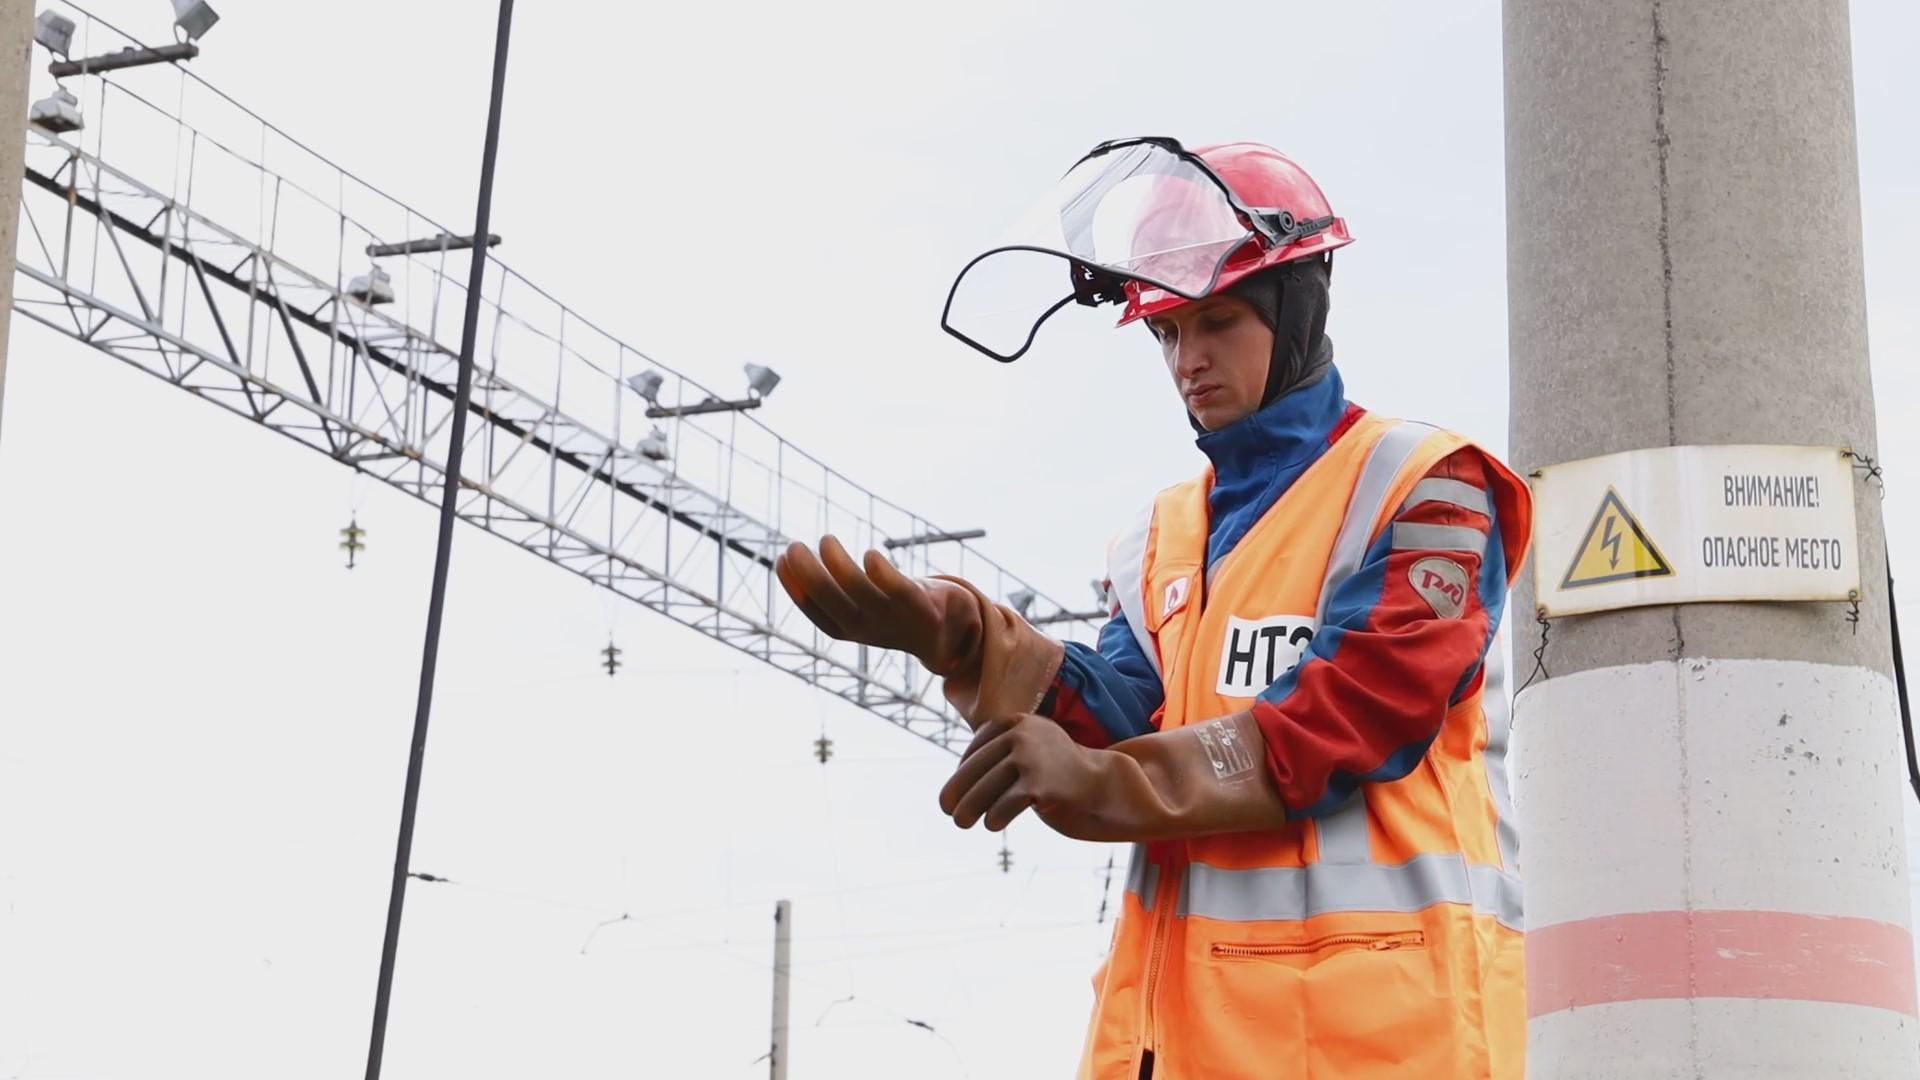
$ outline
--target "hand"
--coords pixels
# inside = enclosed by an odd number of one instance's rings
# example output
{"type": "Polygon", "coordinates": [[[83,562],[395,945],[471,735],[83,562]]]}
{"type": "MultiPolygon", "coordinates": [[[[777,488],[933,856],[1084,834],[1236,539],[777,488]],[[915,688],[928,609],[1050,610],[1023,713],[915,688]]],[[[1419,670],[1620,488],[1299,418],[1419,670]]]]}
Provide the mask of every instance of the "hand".
{"type": "Polygon", "coordinates": [[[940,791],[940,807],[963,829],[983,819],[989,831],[1001,831],[1030,806],[1053,829],[1073,838],[1092,840],[1120,839],[1137,822],[1127,808],[1141,790],[1138,784],[1129,783],[1127,773],[1140,773],[1128,757],[1110,751],[1085,748],[1073,742],[1059,724],[1038,715],[1018,714],[990,720],[979,728],[954,775],[940,791]]]}
{"type": "Polygon", "coordinates": [[[984,818],[989,830],[1000,831],[1029,806],[1056,832],[1080,840],[1141,842],[1284,828],[1291,820],[1266,763],[1266,743],[1250,713],[1237,713],[1203,723],[1131,738],[1101,751],[1074,744],[1061,727],[1045,717],[1022,714],[1003,716],[981,725],[956,771],[940,793],[940,806],[963,829],[984,818]]]}
{"type": "Polygon", "coordinates": [[[822,538],[818,557],[803,544],[794,543],[777,559],[775,569],[782,584],[803,615],[834,639],[903,651],[916,656],[929,671],[941,677],[974,675],[978,670],[982,625],[979,603],[967,588],[952,581],[907,578],[877,551],[867,551],[862,569],[834,537],[822,538]]]}

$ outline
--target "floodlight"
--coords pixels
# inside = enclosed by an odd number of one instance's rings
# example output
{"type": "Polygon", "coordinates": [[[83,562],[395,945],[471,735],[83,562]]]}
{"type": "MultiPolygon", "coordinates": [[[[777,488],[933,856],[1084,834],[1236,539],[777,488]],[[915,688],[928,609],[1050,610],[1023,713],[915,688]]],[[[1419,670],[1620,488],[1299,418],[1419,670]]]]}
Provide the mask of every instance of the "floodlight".
{"type": "Polygon", "coordinates": [[[744,364],[744,370],[748,377],[749,393],[756,398],[763,398],[769,395],[781,380],[781,376],[770,368],[752,363],[744,364]]]}
{"type": "Polygon", "coordinates": [[[654,427],[650,434],[641,440],[635,447],[637,454],[654,461],[666,461],[670,456],[669,444],[665,432],[658,427],[654,427]]]}
{"type": "Polygon", "coordinates": [[[68,57],[76,25],[73,20],[52,10],[40,12],[36,19],[34,40],[56,55],[63,57],[68,57]]]}
{"type": "Polygon", "coordinates": [[[219,16],[205,0],[173,0],[173,7],[176,15],[175,24],[189,40],[197,40],[207,32],[218,20],[219,16]]]}
{"type": "Polygon", "coordinates": [[[79,130],[84,126],[77,96],[62,87],[56,87],[52,94],[31,104],[28,121],[46,131],[57,134],[79,130]]]}
{"type": "Polygon", "coordinates": [[[371,267],[368,274],[357,276],[350,280],[346,295],[370,305],[392,302],[395,298],[390,275],[378,266],[371,267]]]}
{"type": "Polygon", "coordinates": [[[627,379],[627,384],[644,399],[650,403],[657,403],[657,396],[664,382],[664,376],[656,370],[648,369],[627,379]]]}

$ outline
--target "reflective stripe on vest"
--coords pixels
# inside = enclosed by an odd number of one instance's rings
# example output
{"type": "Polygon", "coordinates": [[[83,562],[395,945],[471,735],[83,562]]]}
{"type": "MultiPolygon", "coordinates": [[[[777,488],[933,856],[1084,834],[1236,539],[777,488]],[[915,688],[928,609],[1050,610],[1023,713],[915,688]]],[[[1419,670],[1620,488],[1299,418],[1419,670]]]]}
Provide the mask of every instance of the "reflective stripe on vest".
{"type": "Polygon", "coordinates": [[[1511,711],[1507,688],[1506,651],[1508,641],[1504,623],[1494,638],[1486,660],[1486,676],[1483,687],[1481,704],[1487,730],[1487,742],[1482,753],[1496,815],[1496,838],[1503,866],[1511,870],[1518,867],[1518,835],[1514,820],[1506,761],[1511,729],[1511,711]]]}
{"type": "MultiPolygon", "coordinates": [[[[1400,422],[1387,431],[1370,452],[1347,508],[1321,588],[1317,617],[1324,626],[1329,600],[1341,583],[1359,570],[1384,503],[1407,462],[1435,429],[1422,423],[1400,422]]],[[[1314,824],[1318,834],[1319,858],[1322,863],[1361,865],[1371,864],[1366,808],[1363,799],[1356,795],[1345,805],[1319,818],[1314,824]]]]}
{"type": "Polygon", "coordinates": [[[1112,594],[1118,601],[1130,629],[1156,676],[1164,680],[1164,673],[1155,641],[1147,626],[1144,598],[1144,562],[1152,525],[1153,505],[1149,504],[1145,511],[1114,539],[1109,550],[1109,580],[1112,594]]]}
{"type": "Polygon", "coordinates": [[[1329,599],[1339,584],[1358,571],[1372,537],[1373,527],[1396,480],[1407,462],[1419,447],[1436,429],[1424,424],[1401,421],[1386,431],[1371,450],[1349,503],[1323,581],[1317,616],[1319,623],[1324,626],[1329,599]]]}
{"type": "Polygon", "coordinates": [[[1152,910],[1157,889],[1160,867],[1149,859],[1147,845],[1137,843],[1132,845],[1132,850],[1125,887],[1126,891],[1135,895],[1145,909],[1152,910]]]}
{"type": "Polygon", "coordinates": [[[1520,879],[1496,866],[1468,864],[1459,853],[1429,853],[1396,865],[1316,863],[1306,867],[1271,867],[1234,870],[1196,863],[1188,865],[1175,914],[1227,921],[1301,921],[1314,916],[1339,912],[1366,911],[1412,913],[1440,903],[1471,905],[1477,913],[1490,915],[1511,929],[1523,929],[1520,879]]]}
{"type": "Polygon", "coordinates": [[[1449,550],[1470,552],[1476,555],[1484,556],[1487,537],[1480,531],[1469,527],[1397,522],[1392,527],[1391,550],[1449,550]]]}
{"type": "Polygon", "coordinates": [[[1465,482],[1448,478],[1428,477],[1419,481],[1400,508],[1404,511],[1425,502],[1434,501],[1446,503],[1486,516],[1492,516],[1491,502],[1487,493],[1483,490],[1465,482]]]}

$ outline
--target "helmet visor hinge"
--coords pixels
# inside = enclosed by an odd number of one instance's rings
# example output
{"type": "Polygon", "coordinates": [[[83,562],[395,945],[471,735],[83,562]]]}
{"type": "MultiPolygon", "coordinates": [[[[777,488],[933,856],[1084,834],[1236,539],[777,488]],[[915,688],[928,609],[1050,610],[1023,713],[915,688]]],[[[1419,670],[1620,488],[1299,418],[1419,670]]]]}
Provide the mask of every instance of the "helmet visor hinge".
{"type": "Polygon", "coordinates": [[[1290,211],[1279,209],[1257,208],[1249,211],[1257,230],[1267,238],[1270,246],[1276,247],[1291,243],[1323,231],[1332,225],[1336,219],[1331,215],[1314,219],[1298,220],[1290,211]]]}
{"type": "Polygon", "coordinates": [[[1125,302],[1124,285],[1126,279],[1107,271],[1076,261],[1070,263],[1074,300],[1080,305],[1094,307],[1104,304],[1125,302]]]}

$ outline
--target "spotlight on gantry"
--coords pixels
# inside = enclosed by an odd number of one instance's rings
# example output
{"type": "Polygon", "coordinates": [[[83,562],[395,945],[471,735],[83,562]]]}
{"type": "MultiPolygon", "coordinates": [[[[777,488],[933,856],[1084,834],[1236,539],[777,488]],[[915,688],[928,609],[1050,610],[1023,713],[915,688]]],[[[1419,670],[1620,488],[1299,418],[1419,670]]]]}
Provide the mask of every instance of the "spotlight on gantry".
{"type": "Polygon", "coordinates": [[[77,27],[73,20],[52,10],[41,11],[36,18],[34,40],[54,54],[63,57],[69,56],[72,39],[77,27]]]}
{"type": "Polygon", "coordinates": [[[639,441],[635,449],[641,456],[654,461],[666,461],[670,456],[670,448],[666,433],[656,426],[648,436],[639,441]]]}
{"type": "Polygon", "coordinates": [[[749,395],[754,398],[766,398],[780,382],[782,377],[770,368],[752,363],[746,363],[743,368],[748,377],[749,395]]]}
{"type": "Polygon", "coordinates": [[[30,123],[50,133],[58,134],[81,130],[84,125],[77,97],[63,87],[56,87],[52,94],[32,104],[29,111],[30,123]]]}
{"type": "Polygon", "coordinates": [[[664,382],[664,377],[658,370],[648,369],[627,379],[627,384],[645,400],[652,404],[657,404],[658,394],[664,382]]]}
{"type": "Polygon", "coordinates": [[[389,303],[395,300],[395,294],[390,275],[382,268],[375,266],[370,268],[369,273],[355,276],[350,282],[346,291],[348,296],[369,305],[389,303]]]}
{"type": "Polygon", "coordinates": [[[219,17],[210,5],[203,0],[173,0],[173,7],[176,15],[175,25],[187,39],[196,41],[202,36],[218,21],[219,17]]]}

